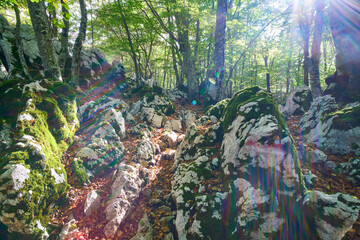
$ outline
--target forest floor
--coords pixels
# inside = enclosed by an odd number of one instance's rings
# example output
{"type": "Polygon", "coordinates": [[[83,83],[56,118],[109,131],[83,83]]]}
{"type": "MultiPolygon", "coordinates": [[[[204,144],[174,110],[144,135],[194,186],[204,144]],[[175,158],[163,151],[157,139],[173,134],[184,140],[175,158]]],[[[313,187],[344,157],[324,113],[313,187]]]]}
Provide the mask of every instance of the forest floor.
{"type": "MultiPolygon", "coordinates": [[[[104,211],[107,199],[110,194],[112,182],[110,179],[111,172],[104,172],[94,178],[92,182],[84,187],[75,185],[74,175],[72,177],[70,166],[76,150],[81,145],[81,141],[72,145],[63,157],[63,162],[66,167],[68,175],[68,181],[72,186],[69,191],[69,201],[58,209],[52,216],[52,224],[61,227],[68,221],[70,216],[77,220],[78,231],[67,239],[118,239],[127,240],[132,238],[136,234],[139,221],[146,212],[152,225],[154,239],[163,239],[170,232],[175,232],[169,226],[160,221],[163,217],[167,217],[172,213],[163,211],[155,205],[150,204],[151,198],[163,199],[171,193],[172,166],[175,160],[167,158],[168,152],[177,149],[166,149],[155,156],[156,163],[149,168],[149,180],[136,201],[132,204],[133,206],[123,223],[119,227],[115,236],[106,237],[102,231],[107,222],[104,211]],[[101,206],[89,216],[84,215],[84,205],[86,197],[91,190],[94,190],[101,194],[101,206]]],[[[348,181],[344,175],[338,174],[329,174],[322,166],[309,163],[301,162],[303,171],[312,170],[310,171],[318,177],[313,189],[322,191],[326,193],[335,193],[340,192],[349,194],[360,199],[360,187],[355,188],[350,181],[348,181]]],[[[137,142],[141,140],[135,136],[128,134],[122,141],[125,147],[126,151],[123,161],[131,164],[131,159],[136,153],[137,142]]],[[[298,148],[303,145],[299,123],[300,117],[293,117],[287,120],[288,127],[292,134],[298,148]]],[[[199,117],[204,114],[201,106],[183,102],[175,102],[176,109],[189,109],[196,112],[199,117]]],[[[360,239],[360,215],[352,229],[349,230],[344,239],[351,240],[360,239]]],[[[344,156],[338,156],[324,152],[328,155],[328,159],[337,163],[346,162],[352,156],[348,155],[344,156]]],[[[165,130],[154,128],[150,138],[153,143],[157,143],[161,135],[165,130]]],[[[59,234],[59,228],[52,233],[54,237],[59,234]]],[[[133,125],[126,124],[126,130],[131,129],[133,125]]],[[[176,118],[176,112],[167,118],[176,118]]],[[[138,99],[131,99],[126,102],[131,102],[138,99]]],[[[309,148],[315,148],[310,145],[309,148]]]]}

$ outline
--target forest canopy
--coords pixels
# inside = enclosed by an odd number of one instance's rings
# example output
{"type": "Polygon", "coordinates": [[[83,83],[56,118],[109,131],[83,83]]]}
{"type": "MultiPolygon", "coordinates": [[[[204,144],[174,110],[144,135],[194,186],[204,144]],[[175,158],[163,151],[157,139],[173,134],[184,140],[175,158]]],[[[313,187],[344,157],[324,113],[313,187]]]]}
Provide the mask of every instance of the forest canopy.
{"type": "MultiPolygon", "coordinates": [[[[110,59],[122,62],[130,74],[132,71],[138,79],[154,78],[162,87],[171,88],[186,82],[193,94],[208,91],[212,81],[224,89],[224,96],[248,86],[261,86],[281,95],[288,92],[290,88],[304,84],[309,85],[309,63],[313,53],[317,52],[320,85],[324,88],[326,77],[335,72],[333,39],[331,33],[329,17],[330,2],[323,0],[288,1],[284,0],[274,2],[269,0],[243,1],[224,0],[220,1],[175,0],[157,1],[152,0],[140,1],[95,1],[86,1],[87,18],[85,47],[99,47],[110,59]]],[[[49,16],[53,37],[61,38],[61,30],[69,19],[70,43],[75,43],[81,18],[79,1],[45,1],[47,15],[49,16]]],[[[16,21],[13,8],[17,6],[20,10],[21,22],[31,24],[29,12],[25,1],[12,1],[8,0],[2,3],[4,7],[1,11],[13,25],[16,21]]]]}

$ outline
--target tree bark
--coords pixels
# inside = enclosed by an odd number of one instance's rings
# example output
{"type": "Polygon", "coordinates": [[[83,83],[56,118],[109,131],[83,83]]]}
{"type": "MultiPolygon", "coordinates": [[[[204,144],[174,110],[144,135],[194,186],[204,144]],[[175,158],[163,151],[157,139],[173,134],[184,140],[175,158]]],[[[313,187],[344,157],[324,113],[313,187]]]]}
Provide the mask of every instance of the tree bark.
{"type": "Polygon", "coordinates": [[[47,16],[45,10],[45,6],[44,1],[34,2],[27,0],[30,16],[34,30],[36,38],[44,69],[45,77],[48,78],[52,78],[58,81],[62,81],[60,70],[55,54],[53,43],[51,37],[51,33],[49,30],[49,24],[47,16]]]}
{"type": "Polygon", "coordinates": [[[310,84],[312,94],[314,98],[321,96],[322,92],[320,84],[320,80],[319,65],[321,54],[321,41],[322,33],[323,21],[322,17],[324,13],[324,4],[323,0],[316,0],[315,5],[316,12],[315,17],[313,37],[311,53],[311,57],[309,62],[310,84]]]}
{"type": "Polygon", "coordinates": [[[264,58],[265,68],[267,69],[266,78],[267,88],[267,92],[271,93],[270,86],[270,75],[268,67],[268,56],[265,56],[264,58]]]}
{"type": "Polygon", "coordinates": [[[28,68],[24,55],[23,46],[21,41],[20,32],[21,19],[20,18],[20,12],[18,7],[15,3],[13,6],[15,12],[16,20],[15,35],[15,39],[17,47],[19,58],[23,71],[26,77],[30,80],[32,79],[30,73],[29,75],[28,68]]]}
{"type": "Polygon", "coordinates": [[[74,48],[73,47],[72,68],[72,76],[71,81],[74,86],[79,87],[80,62],[81,57],[81,53],[83,42],[85,41],[86,35],[87,16],[86,5],[84,0],[79,0],[81,14],[81,18],[79,30],[79,33],[75,41],[74,48]]]}
{"type": "Polygon", "coordinates": [[[225,48],[226,38],[225,34],[226,30],[227,12],[227,0],[217,0],[216,22],[215,33],[215,40],[214,59],[214,65],[213,74],[215,75],[217,90],[217,95],[216,100],[220,100],[223,94],[224,69],[225,61],[225,48]]]}
{"type": "MultiPolygon", "coordinates": [[[[69,14],[69,11],[63,6],[62,6],[63,20],[64,26],[62,29],[60,41],[61,43],[61,49],[60,54],[58,58],[58,62],[63,78],[65,77],[65,63],[69,56],[69,50],[68,46],[69,38],[69,22],[70,21],[66,20],[66,14],[69,14]]],[[[65,1],[61,0],[62,5],[65,1]]]]}
{"type": "Polygon", "coordinates": [[[360,29],[360,4],[358,0],[338,0],[336,1],[332,0],[330,10],[330,22],[336,53],[335,62],[336,68],[336,72],[334,75],[335,83],[337,83],[337,88],[338,96],[334,95],[336,99],[346,102],[350,102],[359,101],[360,97],[360,29]]]}
{"type": "Polygon", "coordinates": [[[189,25],[190,17],[183,9],[183,11],[175,13],[175,17],[178,28],[178,41],[183,59],[182,62],[182,72],[185,76],[187,80],[188,84],[188,93],[190,97],[195,97],[199,92],[199,84],[198,84],[195,72],[194,63],[191,54],[189,39],[189,25]]]}
{"type": "Polygon", "coordinates": [[[304,72],[304,85],[309,86],[309,39],[308,36],[305,40],[304,38],[304,50],[303,48],[304,60],[303,64],[304,72]]]}

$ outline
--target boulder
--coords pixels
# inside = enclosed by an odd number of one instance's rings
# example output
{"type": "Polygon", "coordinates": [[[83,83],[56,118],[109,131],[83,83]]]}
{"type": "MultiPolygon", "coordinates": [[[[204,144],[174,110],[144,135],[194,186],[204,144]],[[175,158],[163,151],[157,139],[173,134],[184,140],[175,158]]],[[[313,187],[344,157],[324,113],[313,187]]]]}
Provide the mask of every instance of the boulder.
{"type": "Polygon", "coordinates": [[[71,219],[71,220],[64,224],[64,225],[59,235],[60,240],[64,240],[69,239],[70,236],[72,236],[78,232],[77,225],[76,226],[77,222],[75,219],[71,219]]]}
{"type": "Polygon", "coordinates": [[[181,116],[182,121],[184,122],[186,127],[188,127],[196,121],[196,117],[195,113],[190,110],[181,110],[180,114],[181,116]]]}
{"type": "Polygon", "coordinates": [[[141,190],[146,179],[140,174],[140,165],[133,166],[125,164],[119,164],[111,190],[111,197],[107,203],[105,209],[106,220],[108,221],[104,228],[104,234],[108,237],[115,234],[119,225],[120,225],[127,215],[131,207],[131,204],[135,201],[139,194],[141,190]]]}
{"type": "Polygon", "coordinates": [[[163,143],[165,143],[165,147],[173,148],[177,146],[178,144],[178,136],[175,132],[171,131],[172,132],[165,132],[161,135],[160,140],[162,140],[163,143]]]}
{"type": "Polygon", "coordinates": [[[225,133],[222,144],[222,160],[221,167],[229,179],[226,183],[231,192],[235,192],[238,197],[232,200],[237,203],[233,207],[238,214],[234,214],[234,229],[229,230],[235,235],[241,234],[249,239],[262,239],[268,236],[276,236],[284,229],[288,229],[286,234],[295,234],[295,230],[287,226],[286,216],[275,210],[284,207],[288,209],[287,216],[295,215],[300,207],[295,201],[301,195],[305,188],[302,174],[300,170],[297,150],[288,130],[285,122],[272,96],[263,90],[255,87],[238,92],[230,101],[222,117],[222,125],[225,133]],[[261,175],[266,176],[264,180],[261,175]]]}
{"type": "MultiPolygon", "coordinates": [[[[98,99],[88,102],[78,108],[78,117],[81,123],[85,123],[90,121],[96,118],[101,121],[107,120],[106,119],[104,115],[103,116],[105,110],[105,112],[112,111],[114,111],[110,109],[114,109],[115,111],[123,113],[128,107],[128,105],[122,100],[111,97],[105,96],[103,96],[98,99]]],[[[119,114],[116,114],[117,118],[120,118],[119,114]]]]}
{"type": "MultiPolygon", "coordinates": [[[[313,239],[315,233],[323,239],[340,239],[342,234],[346,232],[356,219],[359,210],[357,200],[349,196],[344,197],[348,207],[353,206],[351,213],[351,220],[347,218],[350,214],[345,214],[344,206],[333,201],[327,201],[322,205],[317,202],[314,196],[310,202],[308,195],[311,191],[307,191],[300,165],[297,149],[284,120],[273,97],[264,90],[255,87],[242,90],[233,96],[225,108],[219,122],[213,124],[208,117],[202,117],[187,128],[184,141],[180,145],[175,155],[175,162],[173,167],[174,175],[172,179],[172,195],[176,208],[175,226],[179,239],[236,239],[240,237],[246,239],[313,239]],[[342,229],[335,228],[341,233],[332,238],[322,233],[324,228],[332,219],[331,214],[321,214],[331,208],[338,213],[336,226],[347,226],[342,229]]],[[[310,173],[306,175],[309,188],[315,177],[310,173]]],[[[339,192],[336,196],[346,196],[339,192]]]]}
{"type": "Polygon", "coordinates": [[[297,115],[301,115],[308,111],[310,107],[313,98],[310,90],[309,87],[305,86],[300,86],[295,89],[289,96],[287,100],[284,108],[282,112],[284,116],[288,117],[297,115]]]}
{"type": "Polygon", "coordinates": [[[340,106],[336,103],[334,98],[329,95],[324,96],[316,99],[311,106],[309,111],[301,118],[300,125],[304,134],[305,142],[314,144],[318,147],[332,153],[339,154],[345,154],[352,153],[358,155],[360,154],[360,103],[356,103],[348,104],[343,107],[340,106]]]}
{"type": "Polygon", "coordinates": [[[182,125],[180,120],[172,119],[166,122],[164,127],[165,129],[169,129],[171,130],[179,133],[182,132],[182,125]]]}
{"type": "MultiPolygon", "coordinates": [[[[316,227],[316,236],[323,240],[330,239],[342,239],[347,231],[352,227],[358,216],[360,208],[360,201],[352,196],[346,194],[338,193],[331,195],[318,191],[312,191],[307,193],[304,200],[304,209],[311,214],[316,227]]],[[[315,237],[313,233],[313,238],[315,237]]]]}
{"type": "Polygon", "coordinates": [[[206,113],[210,118],[210,116],[214,116],[218,119],[222,116],[224,111],[230,100],[231,99],[227,98],[219,102],[215,105],[210,108],[206,113]]]}
{"type": "Polygon", "coordinates": [[[156,150],[154,145],[151,141],[147,139],[142,139],[138,144],[137,151],[136,153],[138,158],[145,160],[149,160],[154,158],[153,157],[155,156],[155,150],[156,150]]]}

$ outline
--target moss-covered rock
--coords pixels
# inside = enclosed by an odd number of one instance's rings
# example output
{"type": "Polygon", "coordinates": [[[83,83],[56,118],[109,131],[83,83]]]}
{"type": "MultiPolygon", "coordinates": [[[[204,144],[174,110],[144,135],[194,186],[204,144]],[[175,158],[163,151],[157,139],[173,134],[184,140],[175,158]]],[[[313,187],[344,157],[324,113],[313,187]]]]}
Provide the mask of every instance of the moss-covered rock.
{"type": "Polygon", "coordinates": [[[358,102],[348,104],[343,107],[339,106],[330,95],[325,95],[325,96],[317,98],[312,105],[310,109],[301,119],[300,124],[304,133],[304,138],[306,142],[317,145],[318,147],[330,152],[340,154],[345,154],[352,153],[358,155],[360,154],[360,103],[358,102]]]}
{"type": "MultiPolygon", "coordinates": [[[[19,101],[24,103],[22,109],[18,112],[17,117],[16,126],[13,130],[14,141],[1,158],[1,165],[0,176],[1,186],[0,190],[1,212],[0,220],[8,227],[9,231],[33,235],[45,231],[41,226],[46,226],[51,208],[54,202],[58,200],[68,187],[65,170],[60,160],[63,153],[72,141],[77,126],[68,121],[64,114],[66,112],[70,115],[73,109],[76,109],[76,104],[74,100],[67,105],[64,105],[64,112],[60,109],[57,100],[42,86],[34,88],[32,84],[27,87],[25,86],[19,101]]],[[[72,122],[77,122],[76,115],[72,122]]]]}
{"type": "MultiPolygon", "coordinates": [[[[235,201],[237,214],[236,224],[230,224],[228,232],[232,232],[230,238],[240,234],[246,238],[254,239],[277,234],[290,223],[286,222],[286,216],[280,213],[281,206],[293,205],[297,210],[296,199],[304,193],[305,188],[298,158],[298,154],[283,117],[276,103],[271,95],[265,91],[255,87],[238,92],[230,101],[222,117],[222,122],[225,132],[222,144],[221,165],[225,175],[227,191],[234,192],[238,195],[231,202],[235,201]],[[269,224],[270,219],[276,223],[264,233],[262,226],[269,224]],[[278,209],[280,214],[274,214],[267,209],[278,209]]],[[[297,231],[293,229],[289,231],[297,231]]]]}
{"type": "Polygon", "coordinates": [[[207,112],[206,114],[209,116],[214,116],[219,119],[223,114],[224,111],[230,100],[231,99],[227,98],[219,102],[215,105],[211,107],[210,108],[207,112]]]}

